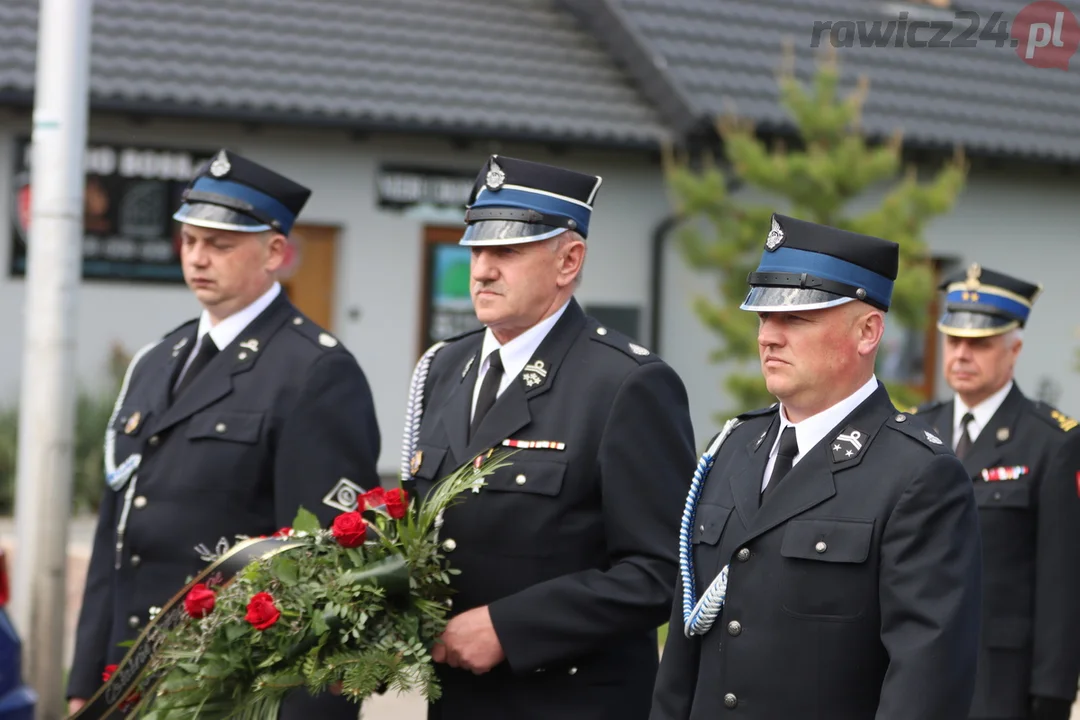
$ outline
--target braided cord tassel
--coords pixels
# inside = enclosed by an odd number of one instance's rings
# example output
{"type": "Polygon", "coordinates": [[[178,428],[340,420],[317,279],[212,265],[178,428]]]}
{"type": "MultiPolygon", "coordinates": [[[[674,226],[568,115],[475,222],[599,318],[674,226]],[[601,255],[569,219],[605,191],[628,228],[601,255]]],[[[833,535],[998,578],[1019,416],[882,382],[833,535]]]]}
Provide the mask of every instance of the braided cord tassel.
{"type": "Polygon", "coordinates": [[[418,444],[423,411],[423,397],[424,389],[431,363],[436,352],[448,343],[441,341],[435,344],[426,351],[417,364],[411,380],[409,393],[405,416],[405,424],[403,432],[401,465],[400,470],[402,483],[407,482],[412,479],[411,463],[418,444]]]}
{"type": "Polygon", "coordinates": [[[710,471],[722,444],[735,427],[742,422],[737,418],[733,418],[726,423],[721,433],[699,460],[686,501],[680,527],[679,548],[680,571],[683,589],[683,603],[684,635],[689,638],[692,634],[703,634],[707,632],[723,604],[727,581],[727,565],[713,582],[698,603],[696,595],[696,584],[691,539],[696,518],[696,508],[704,482],[710,471]],[[702,613],[702,609],[707,606],[711,613],[702,613]],[[702,622],[709,616],[707,627],[702,622]]]}
{"type": "Polygon", "coordinates": [[[160,340],[144,346],[133,356],[126,371],[105,432],[103,452],[104,469],[107,482],[112,489],[118,490],[136,469],[141,459],[141,455],[132,455],[123,462],[119,468],[116,466],[115,449],[116,430],[113,425],[125,401],[130,381],[137,364],[145,354],[160,344],[160,340]]]}

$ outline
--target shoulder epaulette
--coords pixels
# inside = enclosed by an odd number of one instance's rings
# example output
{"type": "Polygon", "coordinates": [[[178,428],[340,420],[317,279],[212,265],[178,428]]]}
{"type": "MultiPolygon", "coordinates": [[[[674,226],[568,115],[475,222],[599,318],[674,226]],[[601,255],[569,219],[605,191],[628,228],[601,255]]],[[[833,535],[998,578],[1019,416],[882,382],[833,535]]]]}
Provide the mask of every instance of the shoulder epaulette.
{"type": "Polygon", "coordinates": [[[629,337],[620,332],[607,328],[590,318],[589,336],[593,340],[617,350],[641,364],[658,361],[661,359],[644,347],[631,341],[629,337]]]}
{"type": "Polygon", "coordinates": [[[907,413],[901,412],[891,416],[886,422],[886,426],[898,431],[912,438],[924,446],[929,448],[936,454],[947,454],[953,452],[950,447],[924,423],[918,420],[913,420],[907,413]]]}
{"type": "Polygon", "coordinates": [[[1080,423],[1075,419],[1067,415],[1050,405],[1039,401],[1032,402],[1032,408],[1035,415],[1061,431],[1066,433],[1075,429],[1080,423]]]}
{"type": "Polygon", "coordinates": [[[444,339],[436,343],[437,344],[441,343],[443,345],[449,344],[472,335],[483,332],[486,328],[481,326],[444,339]]]}
{"type": "Polygon", "coordinates": [[[743,420],[755,417],[765,416],[777,413],[779,410],[779,403],[774,403],[773,405],[763,408],[756,409],[745,412],[738,415],[738,419],[743,420]]]}
{"type": "Polygon", "coordinates": [[[182,323],[164,334],[161,339],[163,340],[190,326],[198,323],[198,317],[193,319],[190,319],[182,323]]]}
{"type": "Polygon", "coordinates": [[[301,314],[297,314],[287,321],[286,325],[311,342],[324,350],[330,350],[341,347],[340,342],[337,338],[313,321],[301,314]]]}
{"type": "Polygon", "coordinates": [[[908,414],[915,415],[921,413],[925,413],[940,408],[950,401],[944,400],[934,400],[915,407],[908,408],[905,412],[908,414]]]}

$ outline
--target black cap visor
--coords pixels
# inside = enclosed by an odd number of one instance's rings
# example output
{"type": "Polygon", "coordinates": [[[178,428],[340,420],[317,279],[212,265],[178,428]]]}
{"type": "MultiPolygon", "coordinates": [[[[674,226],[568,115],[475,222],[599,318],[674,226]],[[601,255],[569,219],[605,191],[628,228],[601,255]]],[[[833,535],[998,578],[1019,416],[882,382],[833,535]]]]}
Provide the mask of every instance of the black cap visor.
{"type": "Polygon", "coordinates": [[[473,223],[467,226],[463,236],[459,242],[460,245],[475,246],[493,246],[528,243],[549,239],[567,231],[567,228],[555,227],[544,224],[538,224],[508,220],[485,220],[473,223]]]}
{"type": "Polygon", "coordinates": [[[258,219],[232,209],[215,204],[194,202],[183,204],[173,216],[175,220],[187,224],[213,229],[238,232],[259,232],[271,230],[270,225],[258,219]]]}
{"type": "Polygon", "coordinates": [[[750,289],[740,309],[759,312],[790,312],[823,309],[851,302],[855,299],[820,290],[792,287],[756,286],[750,289]]]}
{"type": "Polygon", "coordinates": [[[1002,334],[1020,326],[1020,322],[1015,319],[999,315],[959,310],[954,311],[947,311],[943,314],[938,323],[938,329],[945,334],[958,337],[987,337],[1002,334]]]}

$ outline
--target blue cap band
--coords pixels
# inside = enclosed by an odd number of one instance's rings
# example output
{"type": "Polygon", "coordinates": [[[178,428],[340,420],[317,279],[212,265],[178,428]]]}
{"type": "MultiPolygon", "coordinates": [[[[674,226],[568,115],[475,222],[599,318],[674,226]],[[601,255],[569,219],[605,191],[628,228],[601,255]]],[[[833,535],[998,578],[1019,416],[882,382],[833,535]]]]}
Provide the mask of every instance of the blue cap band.
{"type": "Polygon", "coordinates": [[[492,191],[485,187],[480,190],[471,208],[496,207],[506,207],[535,210],[545,214],[559,215],[573,219],[578,226],[574,229],[583,236],[587,235],[591,212],[590,208],[549,193],[533,191],[523,188],[503,186],[499,191],[492,191]]]}
{"type": "Polygon", "coordinates": [[[886,307],[890,305],[893,281],[870,270],[830,255],[782,246],[776,250],[764,252],[757,272],[771,272],[800,274],[804,273],[824,279],[865,289],[869,298],[886,307]]]}
{"type": "Polygon", "coordinates": [[[249,204],[262,213],[281,222],[281,232],[286,235],[290,232],[296,216],[277,200],[247,185],[225,179],[218,179],[202,176],[195,180],[191,190],[215,193],[235,198],[249,204]]]}
{"type": "Polygon", "coordinates": [[[978,312],[980,307],[991,307],[1001,311],[1008,316],[1025,322],[1030,314],[1030,308],[1013,299],[995,294],[984,285],[977,290],[953,290],[946,295],[946,304],[953,310],[966,309],[971,311],[978,312]]]}

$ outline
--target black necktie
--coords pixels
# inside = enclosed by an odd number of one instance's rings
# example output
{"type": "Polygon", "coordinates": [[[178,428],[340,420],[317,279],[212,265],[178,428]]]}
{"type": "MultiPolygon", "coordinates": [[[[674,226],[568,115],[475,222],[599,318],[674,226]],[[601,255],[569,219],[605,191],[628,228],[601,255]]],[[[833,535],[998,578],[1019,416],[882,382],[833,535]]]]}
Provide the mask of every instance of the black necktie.
{"type": "Polygon", "coordinates": [[[503,366],[500,351],[495,349],[489,356],[489,366],[483,380],[479,394],[470,429],[470,437],[474,435],[482,420],[495,402],[500,382],[503,376],[503,366]]]}
{"type": "Polygon", "coordinates": [[[190,384],[195,377],[212,359],[218,352],[218,348],[212,339],[208,335],[203,337],[199,350],[195,357],[185,371],[173,393],[174,398],[178,397],[190,384]]]}
{"type": "Polygon", "coordinates": [[[770,478],[759,499],[759,504],[763,504],[769,495],[791,469],[795,458],[799,452],[795,427],[790,425],[784,429],[781,435],[777,454],[770,478]]]}
{"type": "Polygon", "coordinates": [[[962,417],[959,431],[960,435],[955,451],[956,456],[961,459],[970,451],[972,443],[968,429],[968,424],[974,420],[973,414],[969,412],[962,417]]]}

